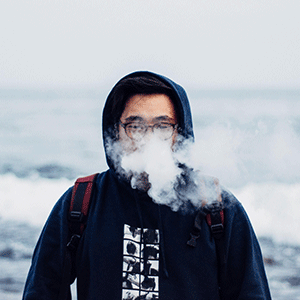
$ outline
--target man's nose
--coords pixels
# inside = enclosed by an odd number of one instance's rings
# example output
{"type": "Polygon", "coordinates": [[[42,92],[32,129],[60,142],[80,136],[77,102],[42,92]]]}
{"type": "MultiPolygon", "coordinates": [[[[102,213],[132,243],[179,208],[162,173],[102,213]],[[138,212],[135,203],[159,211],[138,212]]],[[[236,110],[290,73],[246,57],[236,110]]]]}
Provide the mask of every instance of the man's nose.
{"type": "Polygon", "coordinates": [[[151,128],[148,127],[144,135],[143,139],[145,140],[149,140],[153,135],[153,130],[152,132],[151,128]]]}

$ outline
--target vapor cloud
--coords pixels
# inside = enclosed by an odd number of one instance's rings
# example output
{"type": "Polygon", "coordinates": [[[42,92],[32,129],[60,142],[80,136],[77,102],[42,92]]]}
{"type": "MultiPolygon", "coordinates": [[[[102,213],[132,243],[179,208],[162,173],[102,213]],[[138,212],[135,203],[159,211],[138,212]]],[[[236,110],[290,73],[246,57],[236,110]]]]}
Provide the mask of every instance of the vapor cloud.
{"type": "Polygon", "coordinates": [[[119,174],[128,178],[133,189],[137,189],[147,191],[148,195],[152,198],[154,202],[170,206],[172,210],[176,211],[180,209],[185,209],[191,204],[195,207],[200,207],[204,204],[209,203],[218,199],[219,192],[219,187],[218,180],[212,177],[206,176],[200,172],[197,168],[198,163],[191,154],[194,146],[191,140],[183,140],[181,147],[173,151],[171,146],[170,141],[163,141],[154,135],[145,142],[138,144],[136,150],[130,153],[123,152],[124,146],[119,142],[113,142],[109,140],[106,145],[108,155],[113,162],[116,169],[119,174]]]}

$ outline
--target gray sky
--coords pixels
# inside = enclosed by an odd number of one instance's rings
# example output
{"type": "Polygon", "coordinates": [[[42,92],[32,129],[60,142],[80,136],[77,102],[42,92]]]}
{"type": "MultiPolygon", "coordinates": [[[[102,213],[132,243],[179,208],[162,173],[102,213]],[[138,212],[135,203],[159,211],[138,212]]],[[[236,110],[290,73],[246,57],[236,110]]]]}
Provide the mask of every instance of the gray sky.
{"type": "Polygon", "coordinates": [[[300,88],[300,0],[182,0],[111,0],[107,1],[69,0],[0,0],[0,88],[40,88],[73,87],[94,88],[113,85],[120,77],[135,70],[151,70],[165,75],[189,88],[300,88]]]}

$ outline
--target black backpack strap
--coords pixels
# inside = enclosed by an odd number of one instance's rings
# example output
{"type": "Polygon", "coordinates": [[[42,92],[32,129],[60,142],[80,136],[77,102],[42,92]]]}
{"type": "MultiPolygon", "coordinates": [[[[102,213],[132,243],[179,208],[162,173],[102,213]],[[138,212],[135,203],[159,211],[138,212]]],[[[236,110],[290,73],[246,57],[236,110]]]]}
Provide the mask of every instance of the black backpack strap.
{"type": "Polygon", "coordinates": [[[77,179],[73,188],[68,218],[69,226],[69,233],[70,239],[66,246],[66,251],[63,270],[63,274],[61,286],[59,294],[58,300],[64,300],[71,299],[70,290],[70,284],[72,281],[72,263],[74,256],[75,258],[77,248],[81,237],[85,228],[87,220],[89,208],[92,197],[94,183],[95,183],[98,173],[85,177],[77,179]]]}
{"type": "Polygon", "coordinates": [[[221,285],[222,279],[225,275],[222,275],[224,270],[224,266],[226,263],[226,259],[225,242],[224,237],[225,233],[224,228],[224,212],[222,202],[215,202],[205,208],[208,212],[206,216],[206,220],[210,228],[211,233],[214,239],[216,247],[217,258],[218,270],[218,276],[219,294],[222,300],[222,292],[221,285]]]}
{"type": "Polygon", "coordinates": [[[224,213],[223,206],[221,202],[215,202],[205,208],[208,212],[206,216],[206,220],[210,228],[211,232],[216,244],[217,253],[218,257],[218,265],[222,265],[226,262],[226,258],[224,246],[224,241],[223,237],[225,233],[224,228],[224,213]]]}
{"type": "MultiPolygon", "coordinates": [[[[215,190],[216,200],[211,203],[212,204],[207,204],[206,198],[203,201],[203,206],[199,210],[196,215],[193,228],[190,234],[191,236],[190,240],[187,243],[189,246],[196,247],[197,240],[200,236],[201,232],[201,223],[204,218],[210,228],[211,234],[214,239],[216,247],[217,258],[218,264],[218,276],[219,294],[221,295],[220,283],[221,283],[222,266],[226,263],[226,254],[224,240],[224,233],[225,235],[224,226],[224,221],[225,217],[224,215],[223,204],[219,182],[215,177],[210,185],[212,189],[214,185],[215,190]]],[[[202,183],[202,188],[206,190],[205,180],[202,183]]]]}
{"type": "MultiPolygon", "coordinates": [[[[201,181],[202,189],[206,190],[208,185],[210,189],[214,189],[215,197],[215,201],[208,205],[205,196],[202,200],[203,203],[197,214],[195,218],[194,225],[190,234],[191,238],[187,243],[189,246],[196,247],[196,240],[200,237],[201,227],[201,222],[205,217],[210,229],[213,237],[217,242],[223,237],[224,233],[224,215],[222,197],[219,182],[217,178],[210,178],[209,180],[205,179],[201,181]]],[[[201,196],[205,195],[205,191],[201,196]]]]}
{"type": "MultiPolygon", "coordinates": [[[[216,201],[209,205],[205,205],[198,211],[194,221],[194,225],[190,234],[191,238],[187,243],[189,246],[196,247],[197,240],[200,236],[201,230],[201,223],[203,219],[206,219],[207,224],[209,225],[210,229],[212,235],[215,240],[217,248],[217,253],[220,250],[218,246],[220,241],[225,234],[224,227],[224,213],[223,206],[222,202],[216,201]]],[[[221,261],[224,262],[223,255],[221,261]]]]}
{"type": "Polygon", "coordinates": [[[221,191],[218,179],[214,178],[214,184],[215,190],[217,197],[216,201],[206,207],[207,211],[206,219],[211,231],[212,235],[215,240],[217,250],[218,260],[219,267],[225,263],[226,263],[225,249],[224,244],[224,239],[223,237],[225,233],[224,230],[224,216],[223,203],[222,198],[221,191]]]}

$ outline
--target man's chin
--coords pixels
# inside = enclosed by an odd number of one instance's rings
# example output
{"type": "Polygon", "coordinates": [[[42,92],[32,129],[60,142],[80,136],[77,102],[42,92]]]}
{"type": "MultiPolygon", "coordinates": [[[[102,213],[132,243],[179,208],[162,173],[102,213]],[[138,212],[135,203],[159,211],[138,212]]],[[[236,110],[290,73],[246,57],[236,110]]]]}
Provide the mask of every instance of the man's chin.
{"type": "Polygon", "coordinates": [[[140,191],[146,192],[151,188],[151,184],[149,181],[149,176],[146,172],[142,172],[144,173],[141,173],[132,177],[131,181],[133,188],[135,188],[140,191]]]}

